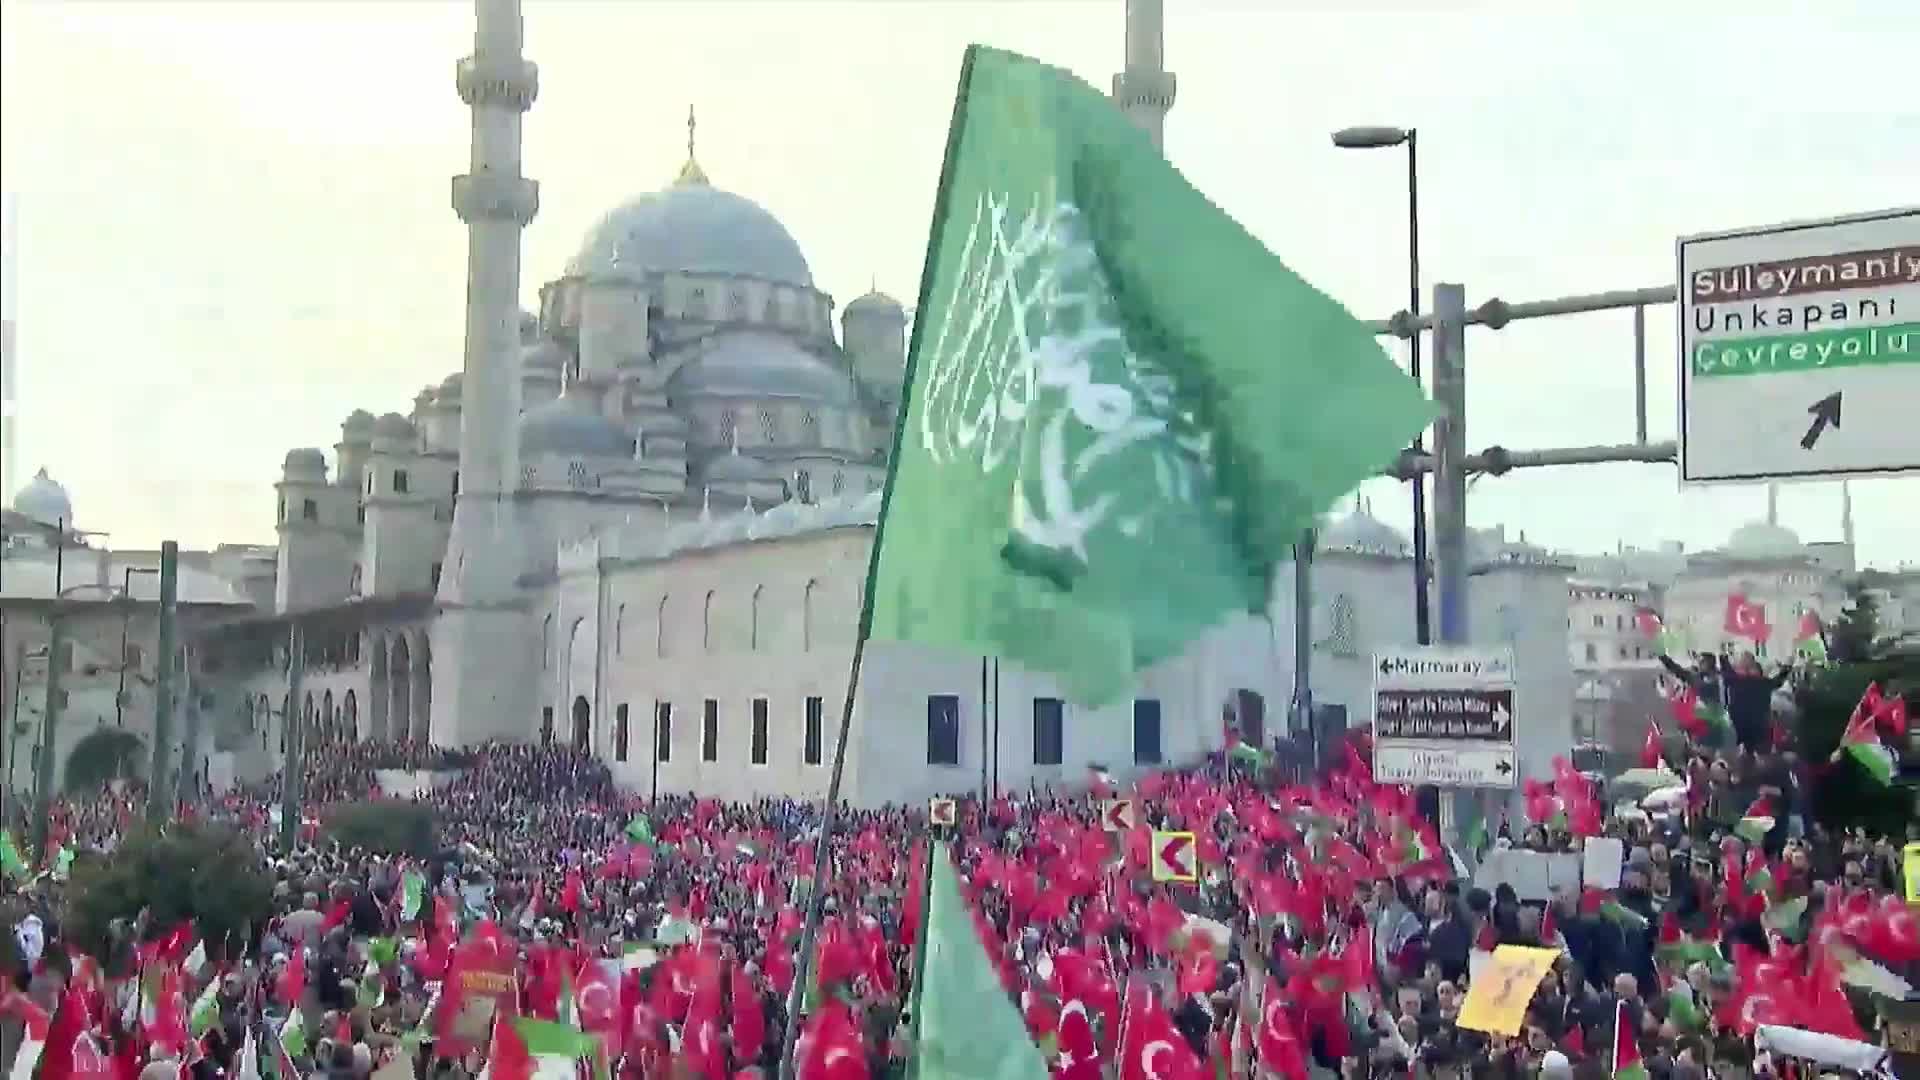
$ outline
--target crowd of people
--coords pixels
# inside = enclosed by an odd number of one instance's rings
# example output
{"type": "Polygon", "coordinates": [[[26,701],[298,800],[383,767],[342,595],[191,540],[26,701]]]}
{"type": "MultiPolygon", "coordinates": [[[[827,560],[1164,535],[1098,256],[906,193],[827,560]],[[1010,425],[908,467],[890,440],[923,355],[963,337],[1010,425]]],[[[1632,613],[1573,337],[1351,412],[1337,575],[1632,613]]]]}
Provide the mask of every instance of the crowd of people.
{"type": "MultiPolygon", "coordinates": [[[[1351,738],[1338,765],[1301,779],[1222,753],[1192,768],[1139,776],[1126,789],[1144,815],[1134,830],[1109,832],[1101,810],[1114,791],[1098,776],[1084,790],[959,797],[955,827],[934,831],[925,806],[848,811],[832,835],[830,865],[815,865],[820,807],[779,798],[734,805],[685,795],[648,800],[619,791],[602,763],[570,749],[496,743],[458,752],[361,744],[313,749],[305,789],[317,803],[376,798],[379,767],[457,769],[454,780],[416,797],[436,810],[441,849],[402,857],[340,848],[321,827],[284,854],[264,823],[274,784],[220,798],[210,815],[250,831],[274,880],[274,918],[216,961],[197,959],[194,929],[129,924],[125,956],[64,959],[59,873],[10,881],[18,970],[2,1011],[40,1032],[40,1076],[267,1076],[397,1080],[540,1072],[540,1034],[580,1028],[595,1048],[577,1068],[622,1078],[774,1076],[788,1025],[801,1024],[800,1076],[814,1080],[902,1075],[913,1055],[912,987],[931,838],[946,839],[991,962],[1057,1077],[1171,1080],[1205,1076],[1609,1076],[1635,1066],[1660,1079],[1777,1073],[1785,1064],[1756,1049],[1755,1031],[1774,1023],[1868,1045],[1880,1041],[1868,999],[1920,975],[1920,939],[1901,887],[1901,837],[1828,831],[1812,819],[1805,795],[1813,768],[1743,722],[1732,741],[1685,738],[1670,764],[1686,782],[1672,805],[1615,814],[1589,779],[1565,767],[1527,787],[1523,817],[1485,821],[1449,849],[1411,791],[1373,782],[1365,736],[1351,738]],[[1573,851],[1594,836],[1621,840],[1619,884],[1529,895],[1469,873],[1501,851],[1573,851]],[[1506,1031],[1460,1022],[1474,988],[1511,944],[1554,951],[1551,969],[1506,1031]],[[1196,884],[1153,882],[1150,829],[1193,830],[1202,874],[1196,884]],[[811,890],[825,890],[823,932],[798,996],[796,943],[811,890]],[[510,1012],[555,1023],[536,1031],[485,1017],[510,1012]],[[1179,1038],[1142,1044],[1162,1028],[1179,1038]]],[[[66,803],[59,812],[65,844],[109,852],[132,825],[134,792],[66,803]]]]}

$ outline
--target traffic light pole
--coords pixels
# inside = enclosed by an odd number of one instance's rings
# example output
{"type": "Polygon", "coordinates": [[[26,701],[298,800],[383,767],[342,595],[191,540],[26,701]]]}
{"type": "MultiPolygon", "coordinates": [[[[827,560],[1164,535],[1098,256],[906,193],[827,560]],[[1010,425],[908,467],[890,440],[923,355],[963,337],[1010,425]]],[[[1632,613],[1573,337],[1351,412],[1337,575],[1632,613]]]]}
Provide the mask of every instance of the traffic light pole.
{"type": "Polygon", "coordinates": [[[63,519],[56,522],[56,552],[53,599],[49,611],[48,669],[40,735],[35,757],[34,817],[32,824],[33,849],[37,859],[46,859],[50,854],[46,850],[51,824],[51,806],[53,791],[54,743],[64,699],[62,676],[67,666],[63,591],[64,551],[68,523],[63,519]]]}

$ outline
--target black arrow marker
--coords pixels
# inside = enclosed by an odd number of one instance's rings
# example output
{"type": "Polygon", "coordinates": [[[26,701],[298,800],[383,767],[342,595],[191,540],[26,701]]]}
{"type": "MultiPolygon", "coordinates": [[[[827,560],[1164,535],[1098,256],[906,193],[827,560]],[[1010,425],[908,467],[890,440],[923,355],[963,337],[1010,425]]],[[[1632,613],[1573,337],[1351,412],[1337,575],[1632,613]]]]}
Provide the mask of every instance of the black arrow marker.
{"type": "Polygon", "coordinates": [[[1841,427],[1842,401],[1842,392],[1834,392],[1812,405],[1807,411],[1815,418],[1800,443],[1803,450],[1812,450],[1829,425],[1837,430],[1841,427]]]}
{"type": "Polygon", "coordinates": [[[1496,764],[1496,771],[1503,775],[1510,774],[1513,770],[1513,766],[1509,761],[1502,759],[1496,764]]]}

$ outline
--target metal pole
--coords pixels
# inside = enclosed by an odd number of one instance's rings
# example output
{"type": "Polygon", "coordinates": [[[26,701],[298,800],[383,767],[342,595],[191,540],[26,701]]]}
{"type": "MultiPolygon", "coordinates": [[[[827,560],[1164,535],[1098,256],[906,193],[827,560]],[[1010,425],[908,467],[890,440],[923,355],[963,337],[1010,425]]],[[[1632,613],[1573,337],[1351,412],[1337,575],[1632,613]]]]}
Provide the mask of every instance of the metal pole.
{"type": "Polygon", "coordinates": [[[657,801],[658,795],[660,757],[661,703],[657,697],[653,703],[651,789],[650,801],[657,801]]]}
{"type": "Polygon", "coordinates": [[[1434,372],[1434,397],[1443,411],[1435,426],[1435,570],[1440,612],[1439,640],[1447,644],[1464,644],[1467,639],[1466,599],[1467,555],[1465,440],[1465,400],[1462,368],[1465,331],[1464,287],[1446,282],[1435,286],[1434,372]]]}
{"type": "Polygon", "coordinates": [[[65,519],[56,522],[56,568],[53,599],[49,617],[48,672],[40,738],[36,756],[33,846],[37,858],[44,858],[49,854],[45,849],[49,837],[54,765],[54,740],[65,696],[60,682],[67,662],[65,636],[63,591],[64,543],[67,530],[65,519]]]}
{"type": "Polygon", "coordinates": [[[17,743],[23,726],[20,719],[20,700],[23,687],[27,650],[24,642],[19,642],[14,650],[13,681],[9,707],[6,714],[8,728],[4,745],[5,755],[5,784],[0,786],[0,821],[12,821],[7,812],[13,800],[13,783],[17,765],[17,743]]]}
{"type": "Polygon", "coordinates": [[[123,588],[119,599],[122,606],[122,631],[120,637],[118,672],[118,683],[116,693],[116,728],[125,728],[125,707],[131,610],[130,582],[133,568],[128,567],[123,574],[123,588]]]}
{"type": "MultiPolygon", "coordinates": [[[[1466,507],[1464,355],[1465,323],[1464,288],[1459,284],[1437,283],[1434,296],[1433,365],[1434,397],[1443,410],[1435,425],[1435,522],[1436,544],[1435,573],[1439,602],[1439,639],[1444,645],[1464,645],[1468,639],[1467,584],[1469,575],[1466,507]]],[[[1459,801],[1467,795],[1444,789],[1437,792],[1441,838],[1450,843],[1457,839],[1459,801]]]]}
{"type": "Polygon", "coordinates": [[[1000,718],[1001,689],[1000,676],[1000,660],[996,657],[993,662],[992,753],[991,782],[993,797],[998,798],[1000,791],[998,775],[998,760],[1001,743],[1000,718]]]}
{"type": "MultiPolygon", "coordinates": [[[[1432,639],[1429,587],[1429,542],[1426,501],[1426,483],[1423,476],[1417,475],[1411,479],[1413,524],[1412,531],[1416,634],[1418,644],[1430,644],[1432,639]]],[[[1421,293],[1418,232],[1417,163],[1417,128],[1407,132],[1409,270],[1409,315],[1417,321],[1421,311],[1421,293]]],[[[1421,335],[1416,330],[1408,339],[1409,374],[1417,385],[1421,382],[1421,335]]],[[[1416,453],[1423,452],[1424,433],[1415,436],[1412,447],[1416,453]]]]}
{"type": "Polygon", "coordinates": [[[169,803],[175,789],[169,782],[169,767],[171,756],[171,729],[176,651],[174,620],[178,572],[178,544],[167,540],[161,547],[157,621],[156,668],[154,687],[154,743],[148,795],[148,818],[156,824],[165,821],[169,815],[169,803]]]}
{"type": "Polygon", "coordinates": [[[988,722],[989,656],[982,655],[980,674],[981,686],[980,731],[981,762],[981,796],[983,803],[988,800],[988,722]]]}
{"type": "Polygon", "coordinates": [[[1647,388],[1645,306],[1634,306],[1633,313],[1636,424],[1636,442],[1644,446],[1648,440],[1647,401],[1647,388]]]}
{"type": "Polygon", "coordinates": [[[1295,682],[1293,700],[1294,718],[1293,731],[1304,734],[1311,759],[1316,770],[1319,762],[1317,736],[1313,726],[1313,701],[1311,685],[1312,567],[1315,553],[1316,535],[1314,529],[1307,529],[1294,547],[1293,618],[1295,682]]]}
{"type": "Polygon", "coordinates": [[[280,839],[282,852],[291,854],[296,846],[301,815],[302,751],[305,737],[301,698],[304,669],[304,637],[298,621],[289,623],[287,685],[284,725],[287,746],[283,756],[283,772],[280,839]]]}

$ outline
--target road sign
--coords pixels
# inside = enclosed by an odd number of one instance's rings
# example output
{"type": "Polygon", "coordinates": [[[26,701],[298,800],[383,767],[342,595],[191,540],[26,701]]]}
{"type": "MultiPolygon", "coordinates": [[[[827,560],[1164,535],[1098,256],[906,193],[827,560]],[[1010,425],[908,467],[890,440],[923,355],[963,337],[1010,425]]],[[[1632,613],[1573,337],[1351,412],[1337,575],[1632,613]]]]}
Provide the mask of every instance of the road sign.
{"type": "Polygon", "coordinates": [[[1511,649],[1416,647],[1374,655],[1374,778],[1381,783],[1465,787],[1512,788],[1518,783],[1518,766],[1515,752],[1514,667],[1511,649]]]}
{"type": "Polygon", "coordinates": [[[1153,875],[1153,881],[1192,883],[1198,879],[1198,864],[1194,833],[1183,831],[1154,831],[1151,842],[1153,875]]]}
{"type": "Polygon", "coordinates": [[[1920,398],[1920,210],[1910,209],[1682,238],[1677,244],[1679,337],[1679,451],[1682,483],[1692,484],[1920,472],[1920,424],[1914,424],[1911,403],[1920,398]]]}
{"type": "Polygon", "coordinates": [[[954,827],[957,823],[957,807],[955,801],[950,798],[932,798],[929,804],[929,820],[932,825],[939,826],[954,827]]]}
{"type": "Polygon", "coordinates": [[[1130,799],[1111,799],[1106,802],[1102,817],[1104,829],[1110,832],[1122,832],[1131,830],[1137,823],[1137,816],[1134,801],[1130,799]]]}

